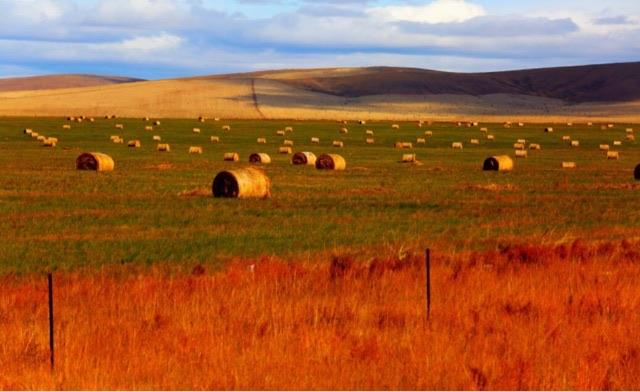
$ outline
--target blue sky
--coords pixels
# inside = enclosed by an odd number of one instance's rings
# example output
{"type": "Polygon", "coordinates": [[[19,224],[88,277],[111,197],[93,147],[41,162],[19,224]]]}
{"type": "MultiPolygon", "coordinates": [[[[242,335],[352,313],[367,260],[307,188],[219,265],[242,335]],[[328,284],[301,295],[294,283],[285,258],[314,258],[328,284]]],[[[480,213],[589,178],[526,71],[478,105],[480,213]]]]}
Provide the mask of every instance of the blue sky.
{"type": "Polygon", "coordinates": [[[640,60],[640,1],[633,0],[350,0],[0,0],[0,77],[61,73],[86,73],[158,78],[249,71],[267,69],[382,65],[416,67],[450,71],[470,72],[640,60]]]}

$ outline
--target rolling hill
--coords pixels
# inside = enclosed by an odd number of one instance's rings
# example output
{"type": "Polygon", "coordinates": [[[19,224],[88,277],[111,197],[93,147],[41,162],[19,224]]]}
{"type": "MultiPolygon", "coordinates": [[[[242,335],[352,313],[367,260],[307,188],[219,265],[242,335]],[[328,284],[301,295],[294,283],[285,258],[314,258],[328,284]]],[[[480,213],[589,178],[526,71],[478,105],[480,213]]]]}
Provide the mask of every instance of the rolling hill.
{"type": "Polygon", "coordinates": [[[194,117],[199,116],[231,118],[298,119],[385,119],[411,120],[421,118],[444,119],[472,118],[484,121],[518,118],[523,121],[557,121],[588,119],[595,121],[608,119],[635,122],[640,120],[640,63],[613,64],[482,73],[453,73],[420,69],[383,67],[314,69],[269,71],[151,81],[140,81],[135,79],[81,76],[76,75],[30,78],[29,82],[7,79],[0,87],[0,115],[59,116],[71,114],[170,117],[194,117]],[[93,83],[90,87],[78,83],[93,83]]]}
{"type": "Polygon", "coordinates": [[[111,76],[85,75],[74,74],[65,74],[61,75],[55,75],[37,76],[0,79],[0,92],[31,90],[41,90],[82,87],[88,87],[124,83],[128,83],[143,80],[134,78],[111,76]]]}

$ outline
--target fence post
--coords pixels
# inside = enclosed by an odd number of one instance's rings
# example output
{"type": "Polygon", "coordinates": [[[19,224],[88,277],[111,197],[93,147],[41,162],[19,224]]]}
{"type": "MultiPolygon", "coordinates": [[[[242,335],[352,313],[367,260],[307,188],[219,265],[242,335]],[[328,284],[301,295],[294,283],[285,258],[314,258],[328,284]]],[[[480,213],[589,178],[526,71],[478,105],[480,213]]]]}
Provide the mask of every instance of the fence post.
{"type": "Polygon", "coordinates": [[[52,273],[48,273],[48,294],[49,316],[49,336],[50,358],[50,363],[52,372],[54,368],[54,320],[53,297],[53,282],[52,273]]]}

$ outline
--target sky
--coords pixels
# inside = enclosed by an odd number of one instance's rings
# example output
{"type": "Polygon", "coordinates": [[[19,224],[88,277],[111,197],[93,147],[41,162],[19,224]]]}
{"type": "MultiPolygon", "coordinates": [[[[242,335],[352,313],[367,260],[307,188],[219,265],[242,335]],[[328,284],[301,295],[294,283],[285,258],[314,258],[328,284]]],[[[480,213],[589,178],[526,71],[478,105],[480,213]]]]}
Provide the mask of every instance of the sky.
{"type": "Polygon", "coordinates": [[[640,61],[640,0],[232,0],[0,0],[0,77],[71,73],[131,76],[149,79],[290,68],[377,66],[404,66],[458,72],[476,72],[586,64],[640,61]]]}

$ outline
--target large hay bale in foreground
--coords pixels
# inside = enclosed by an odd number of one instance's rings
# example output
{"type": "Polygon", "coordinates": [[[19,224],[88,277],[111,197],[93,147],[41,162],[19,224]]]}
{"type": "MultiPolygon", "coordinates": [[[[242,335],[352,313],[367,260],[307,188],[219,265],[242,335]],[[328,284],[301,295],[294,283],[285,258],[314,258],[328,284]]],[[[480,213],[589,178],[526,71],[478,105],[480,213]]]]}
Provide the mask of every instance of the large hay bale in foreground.
{"type": "Polygon", "coordinates": [[[291,163],[294,165],[315,165],[317,158],[313,152],[308,152],[304,151],[306,152],[297,152],[292,156],[291,163]]]}
{"type": "Polygon", "coordinates": [[[76,166],[77,170],[109,171],[114,170],[115,165],[113,159],[109,156],[105,154],[97,152],[92,152],[90,153],[83,153],[77,157],[76,162],[76,166]]]}
{"type": "Polygon", "coordinates": [[[230,170],[219,172],[214,179],[212,186],[212,192],[214,197],[235,198],[266,198],[270,196],[271,183],[269,179],[263,171],[254,167],[249,167],[245,168],[230,170]]]}
{"type": "Polygon", "coordinates": [[[636,180],[640,180],[640,164],[638,164],[635,168],[634,173],[634,177],[636,180]]]}
{"type": "Polygon", "coordinates": [[[341,156],[337,154],[321,154],[317,159],[315,165],[316,169],[323,170],[346,170],[346,160],[341,156]]]}
{"type": "Polygon", "coordinates": [[[483,171],[509,171],[513,170],[514,165],[512,160],[509,156],[505,155],[498,156],[493,156],[486,159],[483,164],[483,171]]]}
{"type": "Polygon", "coordinates": [[[271,163],[271,159],[269,155],[265,153],[252,153],[249,157],[249,162],[255,164],[269,164],[271,163]]]}

